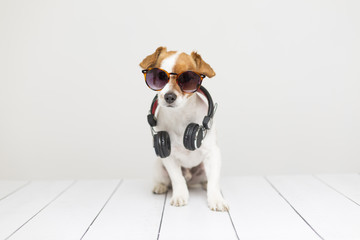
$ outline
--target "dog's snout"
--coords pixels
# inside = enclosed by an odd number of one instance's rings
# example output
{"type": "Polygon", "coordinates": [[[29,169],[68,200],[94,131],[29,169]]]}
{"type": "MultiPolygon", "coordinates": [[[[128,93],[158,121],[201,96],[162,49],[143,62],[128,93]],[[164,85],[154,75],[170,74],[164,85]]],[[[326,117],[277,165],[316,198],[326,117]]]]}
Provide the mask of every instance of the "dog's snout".
{"type": "Polygon", "coordinates": [[[170,104],[174,102],[176,100],[177,96],[176,94],[172,93],[166,93],[164,97],[166,102],[170,104]]]}

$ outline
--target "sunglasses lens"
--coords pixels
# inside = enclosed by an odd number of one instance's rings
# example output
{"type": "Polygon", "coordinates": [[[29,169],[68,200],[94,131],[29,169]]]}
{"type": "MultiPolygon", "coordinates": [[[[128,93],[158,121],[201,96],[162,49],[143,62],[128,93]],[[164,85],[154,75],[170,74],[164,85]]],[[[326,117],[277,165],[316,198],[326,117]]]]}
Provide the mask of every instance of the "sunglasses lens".
{"type": "Polygon", "coordinates": [[[199,75],[194,72],[190,71],[189,71],[182,73],[178,78],[178,84],[182,90],[184,92],[185,92],[189,93],[194,92],[197,90],[201,83],[201,79],[199,75]]]}
{"type": "Polygon", "coordinates": [[[146,82],[149,87],[154,90],[161,90],[168,82],[168,76],[165,72],[160,69],[156,68],[149,70],[146,75],[146,82]]]}

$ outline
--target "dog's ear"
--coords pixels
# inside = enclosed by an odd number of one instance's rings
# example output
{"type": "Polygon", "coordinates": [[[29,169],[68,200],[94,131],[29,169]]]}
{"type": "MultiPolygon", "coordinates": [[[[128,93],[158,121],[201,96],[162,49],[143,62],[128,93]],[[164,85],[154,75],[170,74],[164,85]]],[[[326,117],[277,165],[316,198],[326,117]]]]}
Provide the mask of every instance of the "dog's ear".
{"type": "Polygon", "coordinates": [[[215,76],[215,72],[214,71],[209,64],[206,63],[197,52],[193,52],[192,51],[191,56],[194,60],[196,64],[198,72],[205,75],[210,78],[215,76]]]}
{"type": "Polygon", "coordinates": [[[153,66],[157,62],[158,58],[162,52],[166,51],[167,50],[166,47],[158,47],[154,53],[150,55],[149,55],[140,63],[140,67],[144,69],[146,69],[153,66]]]}

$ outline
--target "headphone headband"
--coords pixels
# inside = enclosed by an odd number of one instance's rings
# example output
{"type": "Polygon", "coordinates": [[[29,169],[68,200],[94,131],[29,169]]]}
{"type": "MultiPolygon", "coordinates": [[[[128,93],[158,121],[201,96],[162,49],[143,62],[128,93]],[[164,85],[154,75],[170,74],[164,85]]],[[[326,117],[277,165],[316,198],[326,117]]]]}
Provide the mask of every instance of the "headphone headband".
{"type": "Polygon", "coordinates": [[[204,118],[202,124],[205,128],[206,129],[210,129],[211,125],[210,127],[209,124],[214,115],[215,111],[214,110],[214,104],[212,98],[210,94],[206,89],[205,87],[201,86],[200,87],[199,92],[203,94],[207,98],[208,102],[208,113],[204,118]]]}
{"type": "Polygon", "coordinates": [[[155,113],[158,105],[158,98],[157,94],[156,94],[152,102],[149,113],[147,116],[147,119],[150,126],[153,127],[157,125],[157,121],[155,117],[155,113]]]}
{"type": "MultiPolygon", "coordinates": [[[[210,128],[209,124],[214,115],[215,111],[214,110],[214,104],[212,98],[210,94],[206,89],[205,87],[201,86],[200,87],[198,91],[198,92],[204,95],[208,101],[208,110],[207,114],[204,118],[202,124],[205,129],[210,129],[210,128]]],[[[147,117],[148,122],[151,127],[152,127],[156,126],[157,122],[155,117],[155,113],[158,106],[158,98],[157,94],[156,94],[153,100],[150,108],[150,112],[147,117]]]]}

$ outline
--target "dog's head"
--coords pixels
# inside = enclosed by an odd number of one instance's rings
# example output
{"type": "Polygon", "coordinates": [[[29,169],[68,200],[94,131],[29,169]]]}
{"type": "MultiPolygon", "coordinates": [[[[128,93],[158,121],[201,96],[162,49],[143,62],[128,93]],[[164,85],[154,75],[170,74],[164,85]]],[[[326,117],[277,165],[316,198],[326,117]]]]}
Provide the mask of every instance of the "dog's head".
{"type": "MultiPolygon", "coordinates": [[[[187,71],[191,71],[199,73],[204,75],[210,78],[216,75],[210,65],[205,62],[197,52],[193,52],[189,55],[183,52],[169,51],[164,47],[158,47],[154,53],[148,56],[140,63],[140,67],[144,70],[152,68],[159,68],[164,70],[170,73],[174,73],[178,74],[187,71]]],[[[176,75],[170,75],[169,82],[158,93],[158,97],[160,106],[171,107],[178,107],[183,106],[186,102],[194,93],[189,93],[183,92],[179,86],[176,81],[176,75]]]]}

